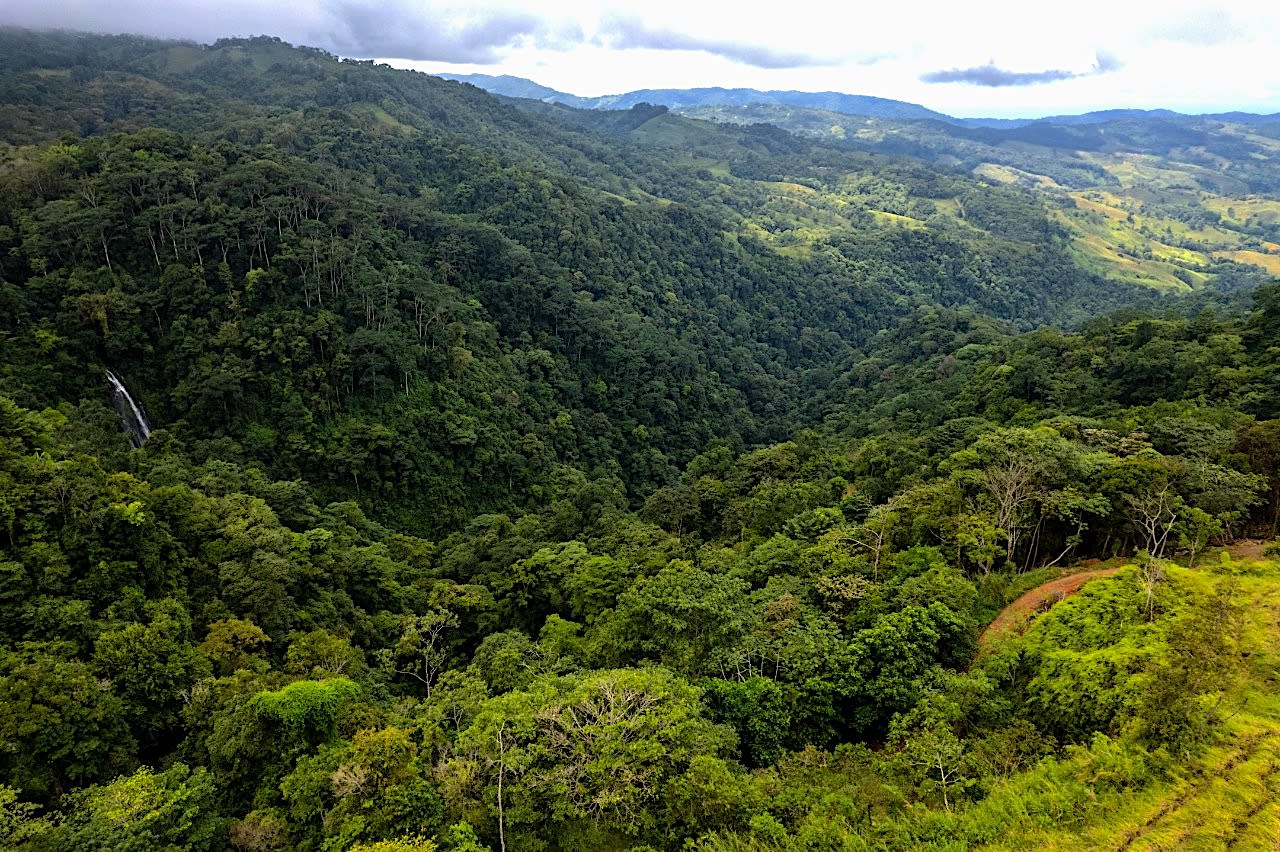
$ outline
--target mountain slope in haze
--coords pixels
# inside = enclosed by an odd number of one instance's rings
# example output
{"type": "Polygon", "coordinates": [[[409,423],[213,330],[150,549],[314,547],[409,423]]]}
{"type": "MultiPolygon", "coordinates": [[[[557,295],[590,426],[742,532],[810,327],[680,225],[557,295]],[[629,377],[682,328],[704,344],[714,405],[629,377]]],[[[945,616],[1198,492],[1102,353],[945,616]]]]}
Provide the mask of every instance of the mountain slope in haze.
{"type": "Polygon", "coordinates": [[[782,106],[825,111],[848,115],[910,120],[931,119],[962,127],[998,129],[1014,129],[1033,124],[1076,125],[1100,124],[1120,119],[1138,120],[1193,117],[1247,123],[1267,123],[1276,121],[1280,114],[1264,115],[1240,112],[1212,113],[1193,116],[1166,109],[1113,109],[1025,118],[958,117],[931,110],[917,104],[879,97],[835,92],[814,92],[711,87],[679,89],[641,89],[620,94],[591,97],[566,93],[513,75],[461,74],[442,73],[438,76],[471,84],[500,96],[535,99],[582,109],[627,109],[642,103],[661,105],[680,111],[719,107],[782,106]]]}
{"type": "MultiPolygon", "coordinates": [[[[1221,282],[1225,262],[1246,265],[1265,275],[1280,274],[1280,175],[1272,165],[1280,150],[1280,117],[1240,113],[1188,116],[1166,110],[1111,110],[1030,120],[957,119],[947,116],[894,115],[881,104],[786,93],[785,103],[770,100],[776,92],[692,90],[685,92],[645,92],[644,96],[682,115],[738,125],[769,124],[805,138],[847,148],[924,160],[935,168],[966,171],[982,178],[1041,194],[1057,222],[1069,233],[1074,260],[1081,266],[1120,283],[1176,292],[1199,288],[1215,277],[1221,282]]],[[[616,129],[624,126],[634,140],[675,146],[688,140],[688,130],[672,134],[671,119],[655,117],[644,127],[635,126],[636,112],[624,118],[600,119],[594,126],[616,129]]],[[[629,102],[639,98],[588,99],[560,98],[533,91],[543,101],[563,101],[594,110],[610,109],[608,101],[629,102]]],[[[510,78],[495,90],[515,92],[527,82],[510,78]]],[[[561,115],[589,126],[592,120],[561,115]]]]}
{"type": "Polygon", "coordinates": [[[666,106],[673,109],[691,108],[710,105],[738,106],[761,103],[821,109],[848,114],[878,116],[889,118],[955,120],[950,117],[918,105],[886,98],[830,92],[813,93],[789,90],[764,91],[747,88],[642,89],[616,95],[584,97],[557,91],[518,77],[476,74],[468,75],[441,74],[446,78],[468,83],[498,95],[520,98],[531,98],[583,109],[626,109],[645,103],[666,106]]]}

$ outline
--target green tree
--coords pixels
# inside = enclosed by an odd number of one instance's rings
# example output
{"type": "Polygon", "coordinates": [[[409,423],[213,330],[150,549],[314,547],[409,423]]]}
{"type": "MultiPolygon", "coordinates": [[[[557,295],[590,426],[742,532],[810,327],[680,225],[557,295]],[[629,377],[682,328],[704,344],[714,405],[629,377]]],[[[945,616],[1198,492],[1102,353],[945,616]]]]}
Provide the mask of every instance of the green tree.
{"type": "Polygon", "coordinates": [[[210,624],[206,637],[197,648],[214,666],[220,675],[229,675],[241,670],[264,673],[270,665],[260,654],[259,649],[270,641],[266,633],[251,622],[230,618],[210,624]]]}
{"type": "Polygon", "coordinates": [[[428,699],[437,678],[446,670],[450,647],[448,640],[450,632],[461,625],[457,614],[445,609],[435,608],[423,615],[407,615],[400,619],[400,635],[393,648],[382,649],[379,654],[383,668],[392,673],[413,678],[422,686],[428,699]]]}
{"type": "Polygon", "coordinates": [[[208,850],[226,848],[228,822],[218,814],[213,777],[203,767],[192,770],[182,763],[178,763],[159,774],[146,767],[109,783],[77,791],[69,796],[69,812],[65,822],[53,833],[56,848],[94,850],[128,850],[177,849],[208,850]]]}
{"type": "Polygon", "coordinates": [[[48,816],[40,814],[40,807],[34,803],[22,801],[19,797],[19,790],[5,785],[0,785],[0,842],[11,849],[24,849],[39,846],[55,824],[48,816]]]}
{"type": "Polygon", "coordinates": [[[488,700],[469,727],[459,734],[455,755],[441,770],[443,788],[452,808],[469,810],[468,799],[484,805],[483,816],[503,846],[513,831],[549,833],[569,848],[593,848],[604,842],[658,836],[665,797],[699,755],[719,755],[733,747],[733,733],[702,718],[698,690],[662,669],[620,669],[561,679],[539,679],[525,692],[517,691],[488,700]]]}
{"type": "Polygon", "coordinates": [[[183,700],[195,683],[211,674],[209,663],[187,640],[187,630],[173,617],[161,613],[147,625],[132,623],[101,635],[96,644],[93,660],[94,671],[111,682],[113,692],[122,699],[132,728],[140,741],[150,744],[152,749],[170,739],[181,725],[180,713],[183,700]]]}
{"type": "Polygon", "coordinates": [[[285,653],[285,671],[314,679],[343,675],[358,680],[365,672],[364,654],[352,647],[348,640],[321,628],[302,634],[296,634],[285,653]]]}
{"type": "Polygon", "coordinates": [[[910,781],[920,797],[926,799],[936,794],[940,796],[944,809],[950,813],[952,802],[960,792],[972,784],[965,744],[952,729],[954,719],[943,701],[931,695],[910,711],[895,718],[890,725],[887,746],[892,756],[888,759],[910,781]]]}
{"type": "Polygon", "coordinates": [[[418,758],[418,747],[409,729],[396,727],[358,730],[349,743],[336,744],[299,760],[294,771],[281,780],[280,789],[293,817],[298,821],[294,832],[310,829],[323,849],[346,850],[354,843],[392,839],[407,832],[430,836],[441,826],[442,801],[434,786],[425,776],[425,768],[418,758]]]}
{"type": "Polygon", "coordinates": [[[754,676],[744,681],[713,679],[706,681],[703,699],[712,720],[732,727],[737,733],[740,760],[747,766],[755,768],[773,765],[786,749],[798,746],[793,723],[793,705],[796,697],[788,687],[766,678],[754,676]]]}
{"type": "Polygon", "coordinates": [[[728,669],[747,633],[746,584],[734,578],[711,574],[686,561],[676,560],[653,577],[640,579],[619,597],[613,616],[596,632],[621,661],[652,659],[691,676],[728,669]]]}
{"type": "Polygon", "coordinates": [[[1215,727],[1221,724],[1243,673],[1243,662],[1239,651],[1245,625],[1242,608],[1232,580],[1220,580],[1211,594],[1182,613],[1168,628],[1166,653],[1151,658],[1146,671],[1146,687],[1139,694],[1135,713],[1141,738],[1153,746],[1162,745],[1176,752],[1191,750],[1209,740],[1215,727]]]}
{"type": "Polygon", "coordinates": [[[30,793],[54,797],[67,793],[73,785],[89,783],[130,767],[136,747],[127,727],[127,714],[124,702],[96,676],[88,665],[72,658],[73,649],[62,645],[28,644],[17,650],[0,652],[0,703],[8,710],[0,716],[0,741],[3,745],[5,776],[30,793]]]}
{"type": "Polygon", "coordinates": [[[1000,550],[1000,541],[1008,539],[1007,532],[996,526],[989,516],[981,513],[972,513],[959,516],[956,520],[955,538],[958,552],[967,555],[970,561],[979,568],[984,576],[989,575],[1000,550]]]}

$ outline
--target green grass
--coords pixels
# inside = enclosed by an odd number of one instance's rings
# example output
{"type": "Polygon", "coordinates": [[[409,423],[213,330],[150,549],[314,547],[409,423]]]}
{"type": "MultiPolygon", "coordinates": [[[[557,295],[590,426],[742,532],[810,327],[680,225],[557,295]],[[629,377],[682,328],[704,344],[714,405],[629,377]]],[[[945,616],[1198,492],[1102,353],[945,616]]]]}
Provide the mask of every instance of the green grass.
{"type": "Polygon", "coordinates": [[[196,46],[179,45],[171,48],[165,52],[165,64],[166,70],[176,73],[182,73],[190,71],[202,64],[207,58],[206,52],[196,46]]]}
{"type": "Polygon", "coordinates": [[[1003,164],[983,163],[973,170],[975,174],[1002,183],[1036,187],[1048,190],[1058,190],[1062,187],[1050,177],[1003,164]]]}
{"type": "Polygon", "coordinates": [[[1100,233],[1095,229],[1076,226],[1071,229],[1076,231],[1072,244],[1072,251],[1078,263],[1097,274],[1128,284],[1170,291],[1188,290],[1189,286],[1177,273],[1178,265],[1151,259],[1140,258],[1127,252],[1123,245],[1106,232],[1100,233]]]}
{"type": "Polygon", "coordinates": [[[1214,257],[1225,257],[1237,262],[1261,267],[1271,274],[1280,277],[1280,254],[1266,253],[1253,250],[1238,250],[1236,251],[1219,251],[1214,253],[1214,257]]]}
{"type": "Polygon", "coordinates": [[[370,103],[363,103],[350,106],[350,111],[354,114],[367,117],[373,121],[375,126],[379,130],[409,136],[416,133],[414,128],[398,120],[379,105],[370,103]]]}
{"type": "Polygon", "coordinates": [[[1218,171],[1204,166],[1143,154],[1086,154],[1084,159],[1106,170],[1115,183],[1066,191],[1051,180],[1004,165],[984,163],[973,171],[989,179],[1025,186],[1051,194],[1057,199],[1070,198],[1074,206],[1056,211],[1057,220],[1071,233],[1077,260],[1092,271],[1120,282],[1170,291],[1184,290],[1208,282],[1213,276],[1207,270],[1216,259],[1227,259],[1280,275],[1280,243],[1257,238],[1258,229],[1280,224],[1280,200],[1256,195],[1240,196],[1222,194],[1223,182],[1230,182],[1229,169],[1218,171]]]}
{"type": "MultiPolygon", "coordinates": [[[[1247,657],[1246,678],[1225,700],[1229,714],[1215,743],[1193,758],[1173,758],[1170,778],[1135,792],[1108,793],[1090,804],[1081,824],[1051,828],[1012,828],[1004,839],[982,848],[992,849],[1093,850],[1166,850],[1275,849],[1280,841],[1280,562],[1221,559],[1193,571],[1177,568],[1178,582],[1207,586],[1210,581],[1233,583],[1246,620],[1240,651],[1247,657]]],[[[1102,582],[1125,582],[1120,577],[1102,582]]]]}

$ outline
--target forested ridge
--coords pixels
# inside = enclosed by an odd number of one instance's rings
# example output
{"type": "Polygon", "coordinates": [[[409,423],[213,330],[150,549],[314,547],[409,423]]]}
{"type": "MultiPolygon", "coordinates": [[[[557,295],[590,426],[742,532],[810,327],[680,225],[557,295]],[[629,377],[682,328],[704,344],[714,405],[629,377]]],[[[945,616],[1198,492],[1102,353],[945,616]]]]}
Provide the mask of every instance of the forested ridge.
{"type": "Polygon", "coordinates": [[[864,849],[1140,845],[1199,804],[1223,823],[1212,836],[1247,849],[1276,836],[1280,705],[1275,698],[1279,562],[1229,557],[1223,546],[1280,533],[1280,288],[1257,267],[1218,257],[1194,278],[1193,298],[1173,301],[1077,256],[1068,230],[1037,191],[935,163],[805,141],[768,126],[721,127],[644,105],[612,114],[503,103],[471,87],[256,38],[204,45],[8,30],[0,31],[0,843],[27,849],[864,849]],[[1020,593],[1090,558],[1122,569],[978,651],[980,631],[1020,593]],[[121,431],[103,373],[109,368],[145,408],[155,430],[137,450],[121,431]],[[1241,780],[1234,810],[1213,804],[1214,774],[1241,780]]]}

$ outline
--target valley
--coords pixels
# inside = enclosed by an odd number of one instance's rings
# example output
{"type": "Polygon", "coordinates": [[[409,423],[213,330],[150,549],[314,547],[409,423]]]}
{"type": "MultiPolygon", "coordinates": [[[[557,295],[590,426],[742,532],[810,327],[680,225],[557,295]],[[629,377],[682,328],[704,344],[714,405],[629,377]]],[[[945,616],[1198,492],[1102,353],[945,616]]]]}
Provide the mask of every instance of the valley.
{"type": "Polygon", "coordinates": [[[0,845],[15,849],[376,850],[380,852],[641,849],[1270,849],[1280,829],[1280,553],[1280,180],[1275,117],[1117,113],[1022,122],[961,121],[886,99],[822,96],[856,116],[797,103],[735,101],[564,105],[525,85],[522,99],[262,36],[200,43],[0,28],[0,845]]]}

